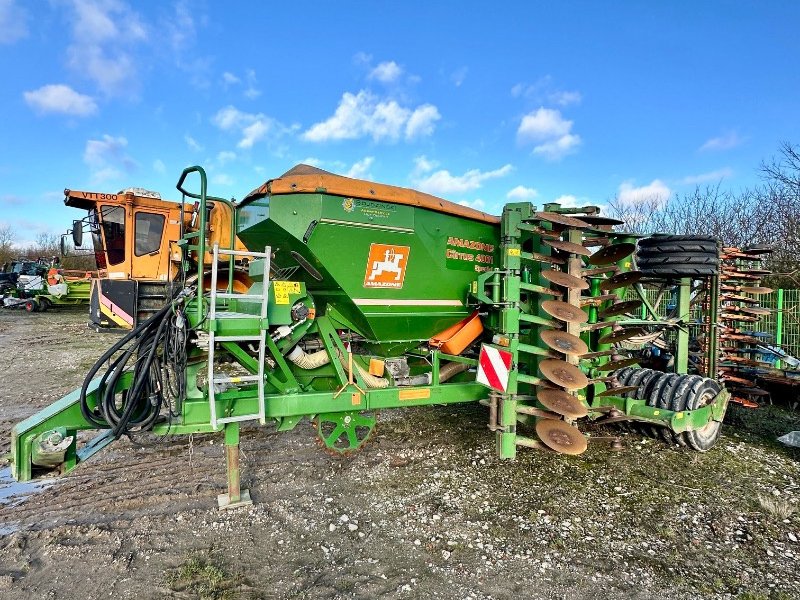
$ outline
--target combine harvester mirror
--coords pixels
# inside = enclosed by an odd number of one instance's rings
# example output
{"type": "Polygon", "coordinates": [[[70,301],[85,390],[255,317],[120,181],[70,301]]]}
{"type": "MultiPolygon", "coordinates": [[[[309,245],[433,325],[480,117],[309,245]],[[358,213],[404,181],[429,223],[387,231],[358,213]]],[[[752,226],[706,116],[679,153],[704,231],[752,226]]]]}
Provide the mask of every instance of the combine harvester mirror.
{"type": "Polygon", "coordinates": [[[649,262],[637,270],[637,237],[614,229],[622,223],[598,215],[597,208],[567,209],[551,204],[538,211],[529,203],[508,204],[497,217],[412,190],[346,178],[302,165],[252,191],[235,207],[233,224],[243,249],[208,242],[206,175],[201,167],[186,168],[177,184],[185,202],[197,202],[197,221],[180,243],[185,284],[166,307],[141,323],[105,353],[87,375],[83,387],[13,428],[13,474],[25,481],[39,468],[71,469],[120,436],[135,430],[172,435],[224,431],[228,471],[228,492],[220,496],[220,507],[237,506],[250,498],[239,486],[239,428],[242,423],[270,424],[285,432],[305,419],[313,420],[321,443],[332,452],[346,454],[359,450],[374,432],[375,410],[436,404],[479,402],[485,404],[500,458],[513,458],[520,446],[574,455],[585,451],[592,440],[581,431],[587,423],[632,422],[673,442],[707,451],[717,437],[729,396],[710,376],[716,372],[715,314],[719,287],[717,263],[701,273],[679,268],[663,274],[649,262]],[[705,361],[689,364],[689,304],[702,295],[710,320],[692,325],[707,340],[705,361]],[[676,296],[678,313],[665,319],[646,296],[655,287],[676,296]],[[675,360],[660,368],[641,368],[645,347],[669,348],[675,360]],[[250,288],[236,290],[227,275],[246,256],[250,288]],[[78,430],[101,430],[91,443],[78,447],[78,430]],[[189,177],[199,181],[199,191],[186,189],[189,177]],[[189,257],[209,256],[210,269],[189,257]]]}

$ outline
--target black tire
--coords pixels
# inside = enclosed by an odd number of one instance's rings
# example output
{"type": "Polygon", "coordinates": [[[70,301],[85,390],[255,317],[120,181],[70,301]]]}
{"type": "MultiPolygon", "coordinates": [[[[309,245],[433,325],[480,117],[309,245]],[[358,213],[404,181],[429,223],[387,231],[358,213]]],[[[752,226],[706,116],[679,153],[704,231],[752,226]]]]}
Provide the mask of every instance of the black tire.
{"type": "Polygon", "coordinates": [[[38,312],[38,304],[35,299],[27,299],[24,305],[25,310],[30,313],[34,312],[38,312]]]}
{"type": "MultiPolygon", "coordinates": [[[[705,452],[711,449],[715,444],[720,434],[721,426],[720,422],[711,420],[706,426],[698,430],[688,431],[684,434],[688,446],[699,452],[705,452]]],[[[704,378],[701,383],[695,386],[693,394],[687,399],[686,410],[694,410],[700,408],[712,402],[714,398],[721,390],[720,384],[716,381],[708,378],[704,378]]]]}
{"type": "MultiPolygon", "coordinates": [[[[675,412],[685,411],[687,402],[690,397],[695,394],[697,386],[702,383],[704,378],[699,375],[690,375],[685,377],[680,384],[674,389],[670,403],[669,409],[675,412]]],[[[673,432],[673,437],[678,445],[683,446],[687,445],[685,436],[685,432],[677,433],[673,432]]]]}
{"type": "MultiPolygon", "coordinates": [[[[665,410],[671,410],[672,400],[674,395],[680,386],[690,377],[689,375],[673,374],[670,379],[670,383],[662,390],[662,394],[658,401],[658,408],[665,410]]],[[[674,433],[669,426],[661,426],[659,432],[662,439],[669,444],[673,445],[677,443],[674,433]]]]}
{"type": "Polygon", "coordinates": [[[673,254],[667,253],[659,253],[657,254],[637,255],[637,265],[640,267],[644,266],[671,265],[689,265],[698,266],[719,264],[719,257],[713,254],[689,253],[677,253],[673,254]]]}
{"type": "Polygon", "coordinates": [[[639,252],[649,252],[653,253],[657,252],[676,253],[701,253],[718,254],[718,247],[716,242],[697,241],[691,242],[687,241],[667,242],[651,242],[645,239],[640,241],[638,245],[639,252]]]}
{"type": "Polygon", "coordinates": [[[632,374],[635,369],[631,367],[625,367],[611,373],[611,376],[616,379],[620,386],[624,386],[627,385],[627,378],[632,374]]]}
{"type": "Polygon", "coordinates": [[[634,371],[634,373],[629,376],[627,380],[627,386],[637,386],[637,391],[626,392],[622,397],[631,398],[638,398],[638,389],[640,389],[641,382],[649,375],[653,372],[651,369],[643,368],[639,368],[634,371]]]}
{"type": "Polygon", "coordinates": [[[667,243],[690,242],[710,242],[716,244],[718,240],[712,236],[696,235],[682,235],[660,234],[654,234],[654,235],[644,238],[639,241],[640,244],[658,244],[667,243]]]}
{"type": "Polygon", "coordinates": [[[42,312],[46,312],[51,306],[52,305],[50,301],[46,298],[43,297],[39,299],[39,311],[42,312]]]}
{"type": "Polygon", "coordinates": [[[649,266],[645,267],[638,265],[640,271],[647,275],[673,277],[704,277],[718,274],[718,268],[713,266],[696,266],[690,265],[682,266],[678,265],[666,266],[649,266]]]}
{"type": "MultiPolygon", "coordinates": [[[[669,382],[671,374],[665,373],[661,373],[661,376],[654,379],[650,385],[650,392],[646,398],[646,404],[651,407],[657,407],[658,398],[660,397],[661,391],[669,382]]],[[[641,423],[641,429],[644,434],[650,437],[657,438],[658,436],[658,426],[647,423],[641,423]]]]}
{"type": "Polygon", "coordinates": [[[656,370],[652,370],[651,373],[646,376],[639,385],[639,389],[637,392],[637,398],[647,400],[654,384],[664,373],[656,370]]]}

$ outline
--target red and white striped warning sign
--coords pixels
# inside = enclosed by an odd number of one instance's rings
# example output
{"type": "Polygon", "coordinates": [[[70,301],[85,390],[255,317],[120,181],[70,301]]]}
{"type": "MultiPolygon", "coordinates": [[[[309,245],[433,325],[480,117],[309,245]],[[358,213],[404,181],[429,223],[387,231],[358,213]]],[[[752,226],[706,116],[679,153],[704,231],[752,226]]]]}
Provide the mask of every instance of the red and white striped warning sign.
{"type": "Polygon", "coordinates": [[[477,372],[476,381],[492,389],[502,392],[507,391],[510,370],[513,356],[511,352],[499,349],[492,346],[482,345],[479,356],[479,363],[477,372]]]}

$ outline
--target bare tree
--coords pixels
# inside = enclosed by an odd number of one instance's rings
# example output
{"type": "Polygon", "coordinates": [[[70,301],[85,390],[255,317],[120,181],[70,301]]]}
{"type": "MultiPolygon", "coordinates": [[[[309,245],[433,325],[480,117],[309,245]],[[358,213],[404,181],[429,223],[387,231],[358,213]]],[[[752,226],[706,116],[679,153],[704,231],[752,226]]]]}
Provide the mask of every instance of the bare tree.
{"type": "Polygon", "coordinates": [[[0,266],[14,257],[13,245],[16,238],[14,229],[10,225],[8,226],[0,227],[0,266]]]}

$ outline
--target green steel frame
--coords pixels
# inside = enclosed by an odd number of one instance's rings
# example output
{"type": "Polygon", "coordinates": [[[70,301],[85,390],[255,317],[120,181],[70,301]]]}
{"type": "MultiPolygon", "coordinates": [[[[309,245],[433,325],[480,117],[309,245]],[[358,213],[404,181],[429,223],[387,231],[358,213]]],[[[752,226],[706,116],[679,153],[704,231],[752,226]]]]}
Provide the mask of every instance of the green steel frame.
{"type": "MultiPolygon", "coordinates": [[[[507,459],[515,458],[517,446],[537,446],[536,440],[517,434],[517,425],[534,422],[541,407],[536,400],[539,362],[549,354],[536,346],[541,329],[552,326],[551,318],[541,309],[540,300],[554,297],[553,291],[539,283],[543,266],[559,262],[541,237],[552,226],[537,219],[531,203],[506,204],[500,226],[499,268],[475,276],[466,304],[489,312],[484,322],[496,345],[513,353],[513,362],[506,393],[496,393],[465,377],[453,382],[442,383],[439,376],[442,362],[459,362],[475,368],[477,359],[445,354],[438,349],[420,350],[405,353],[413,360],[430,365],[432,380],[429,385],[370,389],[356,368],[351,379],[338,358],[347,353],[337,329],[348,329],[334,312],[317,316],[304,334],[318,336],[331,360],[311,377],[297,371],[284,357],[285,349],[266,337],[267,354],[274,367],[266,376],[265,416],[282,432],[293,428],[302,420],[316,415],[380,409],[483,401],[489,404],[490,428],[495,430],[498,456],[507,459]]],[[[31,478],[35,461],[41,464],[39,443],[56,431],[71,442],[61,458],[61,470],[66,473],[113,441],[108,431],[101,432],[93,441],[78,449],[77,432],[94,428],[81,415],[78,390],[15,426],[12,432],[13,475],[21,481],[31,478]]],[[[648,407],[644,400],[614,396],[598,398],[595,393],[606,388],[598,382],[592,391],[579,397],[590,410],[590,418],[599,419],[612,408],[633,420],[663,425],[677,432],[701,428],[713,420],[722,421],[727,403],[727,394],[723,391],[712,404],[697,410],[678,412],[648,407]]],[[[187,395],[178,418],[155,425],[153,433],[167,435],[212,432],[208,394],[198,380],[205,371],[204,353],[194,348],[187,370],[187,395]]],[[[200,258],[206,253],[206,175],[200,166],[184,169],[177,186],[184,196],[200,201],[200,232],[183,236],[184,257],[194,250],[200,258]],[[195,172],[201,178],[199,195],[183,189],[187,177],[195,172]]],[[[221,334],[257,332],[265,325],[256,314],[235,319],[206,319],[208,301],[200,292],[185,309],[192,326],[221,334]]],[[[237,387],[215,394],[217,415],[233,417],[257,413],[259,401],[256,384],[237,387]]],[[[217,429],[224,429],[229,489],[223,504],[232,505],[248,500],[239,487],[239,423],[229,422],[217,429]]],[[[251,374],[258,371],[256,360],[237,343],[225,342],[220,345],[230,358],[251,374]]],[[[613,325],[600,329],[572,324],[566,330],[582,337],[593,350],[602,350],[596,339],[613,325]]],[[[677,370],[686,373],[688,352],[688,327],[678,328],[677,370]]],[[[683,280],[679,287],[679,314],[688,316],[690,299],[689,280],[683,280]]],[[[585,266],[580,258],[574,258],[562,267],[568,273],[580,275],[585,266]]],[[[717,334],[713,334],[709,356],[709,373],[713,373],[717,334]]],[[[203,259],[197,261],[197,287],[204,289],[203,259]]],[[[594,305],[587,307],[589,325],[598,323],[598,308],[594,305]]],[[[89,406],[96,402],[97,379],[88,389],[89,406]]],[[[549,204],[545,210],[567,213],[576,211],[549,204]]],[[[712,310],[718,302],[718,282],[713,282],[712,310]]],[[[590,280],[592,295],[599,294],[599,278],[590,280]]],[[[580,291],[572,291],[567,299],[577,306],[580,291]]],[[[132,383],[130,377],[121,379],[119,393],[132,383]]],[[[617,241],[629,240],[624,234],[607,233],[617,241]]],[[[572,232],[569,240],[580,243],[580,232],[572,232]]],[[[586,375],[597,377],[596,363],[586,375]]],[[[618,267],[628,269],[630,264],[622,260],[618,267]]],[[[352,357],[364,369],[362,358],[352,357]]]]}

